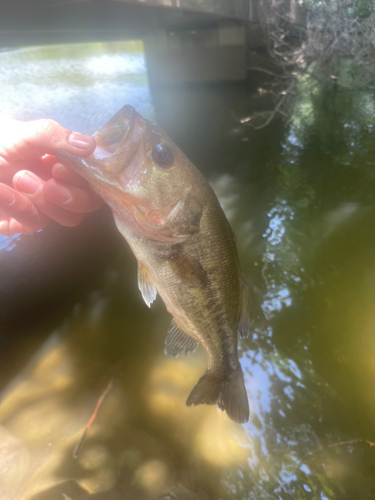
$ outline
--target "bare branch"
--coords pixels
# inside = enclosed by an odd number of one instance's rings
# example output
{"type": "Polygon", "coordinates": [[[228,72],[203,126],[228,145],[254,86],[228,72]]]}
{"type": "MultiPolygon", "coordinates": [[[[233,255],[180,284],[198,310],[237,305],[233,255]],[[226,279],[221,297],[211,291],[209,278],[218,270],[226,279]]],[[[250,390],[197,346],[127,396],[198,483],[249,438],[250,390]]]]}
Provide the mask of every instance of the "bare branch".
{"type": "Polygon", "coordinates": [[[269,53],[279,69],[280,73],[255,66],[249,69],[274,77],[274,83],[268,83],[267,93],[275,98],[274,110],[256,113],[242,119],[235,118],[241,123],[257,128],[265,126],[278,114],[286,116],[290,113],[292,100],[291,96],[296,94],[296,87],[302,76],[306,75],[322,84],[339,85],[352,89],[373,88],[375,84],[375,10],[359,15],[353,9],[355,2],[349,3],[345,0],[323,0],[319,2],[310,1],[306,7],[302,7],[305,21],[300,25],[293,23],[290,8],[290,0],[260,0],[261,22],[269,53]]]}

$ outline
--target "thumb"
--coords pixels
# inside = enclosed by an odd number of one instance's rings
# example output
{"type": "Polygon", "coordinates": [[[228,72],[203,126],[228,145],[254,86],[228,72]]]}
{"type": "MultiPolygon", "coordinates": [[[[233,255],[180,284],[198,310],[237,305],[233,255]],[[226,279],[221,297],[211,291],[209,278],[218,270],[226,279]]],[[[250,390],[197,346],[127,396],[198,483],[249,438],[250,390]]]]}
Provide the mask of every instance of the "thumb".
{"type": "Polygon", "coordinates": [[[35,120],[37,121],[23,122],[12,121],[8,125],[8,129],[2,139],[1,150],[0,154],[5,160],[12,161],[39,158],[47,154],[53,155],[57,149],[62,149],[68,152],[82,157],[86,157],[92,154],[96,146],[94,138],[90,136],[80,134],[66,129],[53,120],[47,119],[35,120]]]}

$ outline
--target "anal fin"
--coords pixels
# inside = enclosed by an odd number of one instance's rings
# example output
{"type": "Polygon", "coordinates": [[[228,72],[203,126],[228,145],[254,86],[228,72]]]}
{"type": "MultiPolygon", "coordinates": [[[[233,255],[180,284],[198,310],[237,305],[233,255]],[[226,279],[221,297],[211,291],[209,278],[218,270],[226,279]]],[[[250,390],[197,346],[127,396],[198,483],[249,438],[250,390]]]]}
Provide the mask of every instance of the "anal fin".
{"type": "Polygon", "coordinates": [[[186,356],[192,353],[196,350],[198,346],[198,342],[197,342],[186,334],[183,330],[181,330],[173,319],[172,320],[165,342],[165,347],[164,352],[167,357],[177,357],[183,350],[186,356]]]}
{"type": "Polygon", "coordinates": [[[142,263],[138,262],[138,286],[144,300],[148,307],[151,307],[151,305],[156,298],[157,294],[157,291],[155,287],[152,283],[147,269],[142,263]]]}

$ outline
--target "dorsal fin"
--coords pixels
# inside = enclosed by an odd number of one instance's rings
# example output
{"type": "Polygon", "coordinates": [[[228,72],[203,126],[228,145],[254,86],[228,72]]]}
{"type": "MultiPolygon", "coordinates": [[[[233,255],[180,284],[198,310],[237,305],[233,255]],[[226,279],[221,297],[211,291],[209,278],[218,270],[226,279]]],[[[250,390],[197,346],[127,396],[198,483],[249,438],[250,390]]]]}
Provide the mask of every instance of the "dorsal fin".
{"type": "Polygon", "coordinates": [[[165,347],[164,352],[167,357],[177,357],[183,350],[186,356],[192,353],[196,350],[198,346],[198,342],[197,342],[186,334],[184,331],[179,328],[174,319],[172,319],[165,342],[165,347]]]}
{"type": "Polygon", "coordinates": [[[239,320],[238,325],[238,332],[241,338],[247,338],[250,333],[250,301],[251,299],[249,289],[245,280],[244,276],[242,276],[241,293],[241,311],[239,320]]]}
{"type": "Polygon", "coordinates": [[[149,273],[146,267],[142,263],[138,262],[138,286],[144,300],[148,307],[151,307],[151,305],[156,298],[157,294],[157,291],[151,281],[149,273]]]}

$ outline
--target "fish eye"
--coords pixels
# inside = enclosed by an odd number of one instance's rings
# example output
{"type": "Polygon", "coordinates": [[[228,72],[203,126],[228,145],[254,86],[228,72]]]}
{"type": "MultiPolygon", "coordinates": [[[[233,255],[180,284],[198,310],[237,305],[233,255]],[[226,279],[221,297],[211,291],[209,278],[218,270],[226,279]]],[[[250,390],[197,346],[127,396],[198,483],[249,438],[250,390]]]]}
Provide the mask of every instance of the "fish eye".
{"type": "Polygon", "coordinates": [[[154,160],[159,166],[164,167],[168,167],[172,164],[173,160],[173,154],[170,148],[164,143],[159,143],[154,146],[152,150],[152,156],[154,160]]]}

